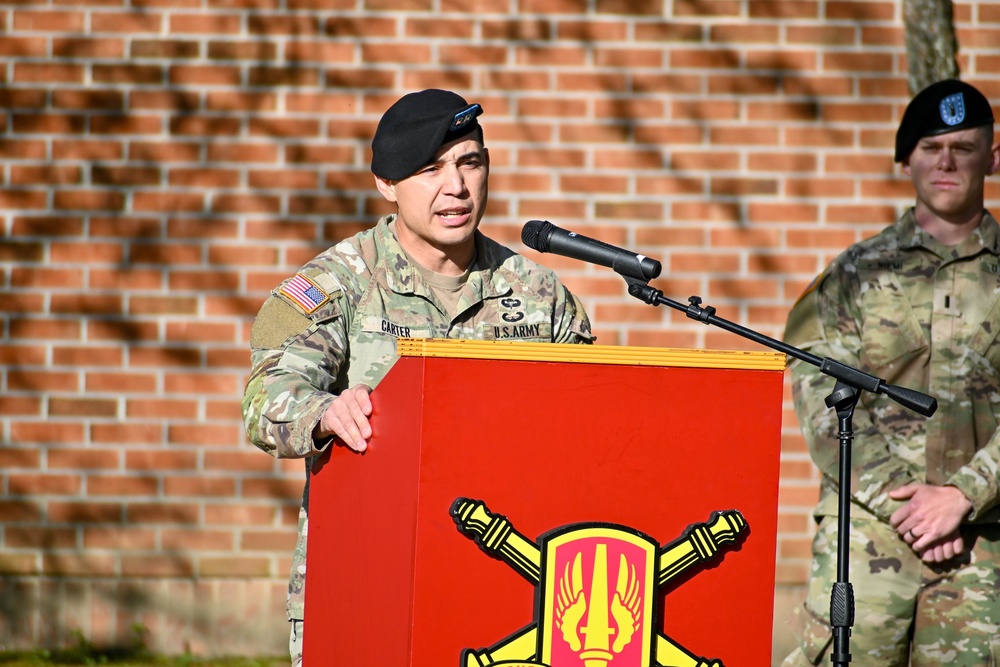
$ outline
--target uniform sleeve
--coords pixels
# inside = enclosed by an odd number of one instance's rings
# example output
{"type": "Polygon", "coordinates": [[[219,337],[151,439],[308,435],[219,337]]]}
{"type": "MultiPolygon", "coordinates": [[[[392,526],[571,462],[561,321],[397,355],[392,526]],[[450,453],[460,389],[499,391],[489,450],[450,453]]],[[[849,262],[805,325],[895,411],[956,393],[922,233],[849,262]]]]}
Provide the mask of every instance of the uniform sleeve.
{"type": "Polygon", "coordinates": [[[591,324],[581,301],[564,286],[559,283],[560,296],[554,312],[553,333],[553,343],[576,343],[589,344],[593,342],[595,338],[591,330],[591,324]]]}
{"type": "MultiPolygon", "coordinates": [[[[822,358],[830,358],[860,369],[861,334],[862,319],[857,307],[856,291],[847,276],[835,266],[818,279],[818,286],[806,293],[793,308],[789,316],[784,339],[788,343],[822,358]]],[[[902,504],[888,497],[888,492],[914,480],[911,468],[905,461],[891,454],[887,443],[874,424],[870,409],[872,396],[864,391],[853,415],[854,440],[851,457],[851,492],[853,500],[879,518],[886,520],[902,504]]],[[[820,471],[835,487],[839,482],[840,449],[838,417],[835,410],[826,406],[824,399],[833,392],[836,381],[811,364],[794,359],[790,364],[794,407],[812,458],[820,471]]]]}
{"type": "Polygon", "coordinates": [[[245,389],[242,405],[245,429],[252,444],[278,458],[302,458],[322,452],[328,442],[316,443],[313,438],[313,430],[341,388],[337,386],[338,374],[344,363],[347,346],[346,330],[338,301],[333,299],[317,312],[307,316],[279,296],[272,296],[266,301],[254,323],[251,335],[251,372],[245,389]]]}
{"type": "MultiPolygon", "coordinates": [[[[1000,474],[1000,431],[994,433],[987,446],[976,453],[971,461],[960,469],[948,480],[947,485],[954,486],[963,492],[973,505],[973,510],[967,518],[968,522],[983,519],[985,514],[1000,505],[1000,488],[998,488],[998,474],[1000,474]]],[[[992,512],[989,519],[996,521],[998,517],[992,512]]]]}

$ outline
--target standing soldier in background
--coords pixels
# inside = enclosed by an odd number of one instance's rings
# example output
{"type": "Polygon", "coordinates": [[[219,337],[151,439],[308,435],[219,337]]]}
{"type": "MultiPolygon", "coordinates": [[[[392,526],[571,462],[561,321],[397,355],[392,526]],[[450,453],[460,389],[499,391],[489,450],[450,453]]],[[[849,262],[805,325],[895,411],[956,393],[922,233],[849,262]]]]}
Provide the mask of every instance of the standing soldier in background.
{"type": "MultiPolygon", "coordinates": [[[[929,85],[910,102],[897,131],[895,157],[911,180],[917,201],[898,222],[841,254],[802,296],[789,315],[785,341],[822,357],[834,358],[894,384],[928,393],[938,400],[939,410],[928,420],[880,395],[863,392],[855,414],[851,478],[850,580],[855,592],[856,612],[850,643],[852,664],[862,667],[986,666],[995,664],[1000,648],[1000,480],[997,473],[1000,462],[1000,340],[1000,227],[984,206],[984,180],[1000,167],[1000,149],[994,144],[993,115],[989,102],[977,89],[956,79],[929,85]]],[[[830,590],[836,579],[839,447],[837,414],[823,403],[835,383],[812,365],[793,360],[791,370],[795,408],[813,459],[822,475],[808,599],[796,613],[800,645],[783,663],[788,667],[828,663],[832,633],[829,623],[830,590]]]]}
{"type": "Polygon", "coordinates": [[[298,273],[278,286],[260,310],[251,333],[252,369],[243,400],[244,423],[251,443],[276,457],[305,459],[306,481],[289,587],[287,617],[291,623],[290,650],[293,667],[301,666],[308,521],[308,474],[313,461],[332,444],[364,452],[376,426],[369,395],[396,361],[396,338],[494,339],[508,337],[537,342],[591,343],[590,323],[579,300],[549,271],[489,239],[477,230],[487,205],[489,156],[477,118],[483,110],[452,92],[432,89],[406,95],[386,110],[373,137],[371,166],[377,189],[398,211],[379,220],[375,227],[337,244],[301,268],[298,273]]]}

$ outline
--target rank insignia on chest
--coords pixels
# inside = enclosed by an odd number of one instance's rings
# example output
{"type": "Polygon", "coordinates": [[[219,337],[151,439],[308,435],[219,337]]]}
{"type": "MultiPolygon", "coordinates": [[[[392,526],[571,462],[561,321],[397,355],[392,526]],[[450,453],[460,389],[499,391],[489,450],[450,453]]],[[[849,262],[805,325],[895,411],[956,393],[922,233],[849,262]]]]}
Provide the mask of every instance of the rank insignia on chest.
{"type": "Polygon", "coordinates": [[[301,274],[297,274],[281,286],[279,292],[304,310],[306,314],[312,313],[329,300],[329,296],[310,279],[301,274]]]}
{"type": "Polygon", "coordinates": [[[1000,263],[994,258],[987,258],[982,260],[981,265],[982,271],[993,275],[1000,275],[1000,263]]]}

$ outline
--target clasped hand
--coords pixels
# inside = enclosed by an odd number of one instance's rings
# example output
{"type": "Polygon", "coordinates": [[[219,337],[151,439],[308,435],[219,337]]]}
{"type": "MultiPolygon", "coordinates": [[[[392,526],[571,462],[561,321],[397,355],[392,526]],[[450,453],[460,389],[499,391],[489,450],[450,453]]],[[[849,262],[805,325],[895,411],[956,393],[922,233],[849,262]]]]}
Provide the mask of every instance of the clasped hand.
{"type": "Polygon", "coordinates": [[[913,483],[889,492],[889,496],[895,500],[906,501],[890,518],[890,524],[924,562],[934,563],[945,562],[964,551],[964,543],[958,528],[972,508],[972,504],[961,490],[955,487],[913,483]]]}

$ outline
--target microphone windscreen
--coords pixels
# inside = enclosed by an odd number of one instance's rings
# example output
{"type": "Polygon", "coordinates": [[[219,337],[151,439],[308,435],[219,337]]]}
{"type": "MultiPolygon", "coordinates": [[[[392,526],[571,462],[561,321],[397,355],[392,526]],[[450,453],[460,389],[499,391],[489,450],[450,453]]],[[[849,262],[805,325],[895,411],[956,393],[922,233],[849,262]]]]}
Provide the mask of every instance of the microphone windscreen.
{"type": "Polygon", "coordinates": [[[547,226],[551,227],[551,223],[545,221],[533,220],[528,222],[523,226],[521,236],[522,243],[528,247],[540,252],[548,252],[548,241],[550,234],[543,234],[547,226]]]}

